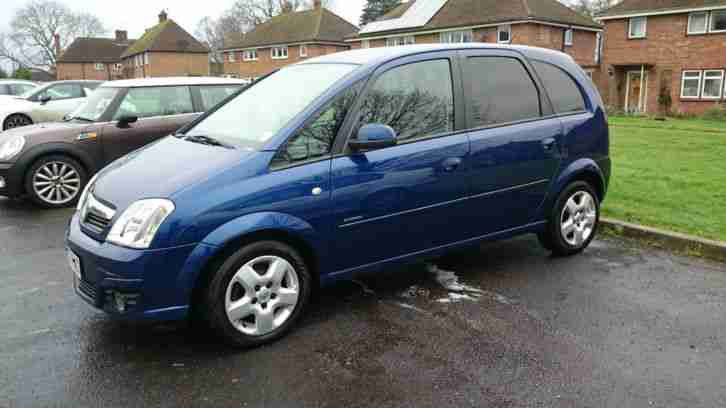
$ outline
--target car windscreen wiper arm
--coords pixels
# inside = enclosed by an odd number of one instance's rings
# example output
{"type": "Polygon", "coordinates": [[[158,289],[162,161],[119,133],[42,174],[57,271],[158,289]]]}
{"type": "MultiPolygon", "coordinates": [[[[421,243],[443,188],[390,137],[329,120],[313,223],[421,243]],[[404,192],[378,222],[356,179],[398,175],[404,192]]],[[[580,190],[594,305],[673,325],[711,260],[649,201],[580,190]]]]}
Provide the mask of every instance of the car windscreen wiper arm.
{"type": "Polygon", "coordinates": [[[182,138],[180,139],[207,145],[222,147],[230,149],[235,149],[235,147],[229,144],[212,137],[203,135],[177,135],[176,136],[182,138]]]}

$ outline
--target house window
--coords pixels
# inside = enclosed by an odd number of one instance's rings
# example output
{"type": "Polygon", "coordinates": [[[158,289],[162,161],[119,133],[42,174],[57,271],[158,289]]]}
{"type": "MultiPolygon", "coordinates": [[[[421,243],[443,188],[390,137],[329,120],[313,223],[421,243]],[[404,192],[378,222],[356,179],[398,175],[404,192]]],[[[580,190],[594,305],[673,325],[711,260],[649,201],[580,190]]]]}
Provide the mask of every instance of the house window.
{"type": "Polygon", "coordinates": [[[287,59],[288,57],[288,48],[289,47],[286,46],[282,47],[276,47],[272,48],[272,59],[287,59]]]}
{"type": "Polygon", "coordinates": [[[228,55],[228,60],[230,63],[234,63],[235,61],[235,52],[230,52],[228,55]]]}
{"type": "Polygon", "coordinates": [[[647,17],[634,17],[629,19],[629,30],[628,37],[631,39],[635,39],[646,38],[647,28],[647,17]]]}
{"type": "Polygon", "coordinates": [[[698,98],[701,84],[701,71],[684,71],[683,74],[682,81],[681,98],[698,98]]]}
{"type": "Polygon", "coordinates": [[[307,57],[308,55],[307,50],[307,46],[305,45],[300,45],[299,52],[300,57],[307,57]]]}
{"type": "Polygon", "coordinates": [[[123,65],[120,63],[116,63],[115,65],[114,63],[114,68],[113,68],[115,72],[119,72],[123,70],[123,65]]]}
{"type": "Polygon", "coordinates": [[[440,43],[468,43],[473,41],[473,32],[470,30],[463,31],[458,31],[444,32],[440,34],[440,43]]]}
{"type": "Polygon", "coordinates": [[[361,46],[361,48],[366,49],[370,48],[370,40],[363,40],[361,46]]]}
{"type": "Polygon", "coordinates": [[[511,42],[511,25],[501,25],[497,27],[497,42],[500,43],[507,44],[511,42]]]}
{"type": "Polygon", "coordinates": [[[573,36],[574,34],[573,29],[566,29],[564,33],[564,45],[567,46],[572,46],[573,44],[573,36]]]}
{"type": "Polygon", "coordinates": [[[689,14],[688,25],[688,34],[703,34],[707,32],[708,24],[709,12],[698,12],[689,14]]]}
{"type": "Polygon", "coordinates": [[[726,31],[726,11],[712,11],[710,19],[710,32],[722,32],[726,31]]]}
{"type": "Polygon", "coordinates": [[[395,37],[387,38],[386,41],[386,46],[389,47],[408,45],[416,44],[415,43],[415,37],[413,36],[405,36],[403,37],[395,37]]]}
{"type": "Polygon", "coordinates": [[[149,55],[148,53],[144,53],[143,58],[144,65],[149,65],[150,62],[149,55]]]}
{"type": "Polygon", "coordinates": [[[724,71],[720,70],[706,70],[703,74],[703,86],[701,95],[703,99],[720,99],[722,95],[723,87],[724,71]]]}
{"type": "Polygon", "coordinates": [[[102,63],[96,63],[94,66],[95,70],[98,71],[103,71],[105,69],[105,65],[102,63]]]}
{"type": "Polygon", "coordinates": [[[257,50],[244,50],[242,56],[243,54],[243,60],[246,61],[257,61],[258,59],[257,50]]]}

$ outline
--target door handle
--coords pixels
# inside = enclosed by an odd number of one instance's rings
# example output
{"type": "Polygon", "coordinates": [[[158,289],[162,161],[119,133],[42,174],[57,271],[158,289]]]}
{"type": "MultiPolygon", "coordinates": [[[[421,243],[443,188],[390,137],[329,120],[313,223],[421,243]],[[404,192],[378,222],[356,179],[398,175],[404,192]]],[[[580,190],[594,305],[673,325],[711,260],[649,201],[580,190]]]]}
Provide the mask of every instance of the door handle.
{"type": "Polygon", "coordinates": [[[462,161],[462,159],[458,157],[454,157],[444,160],[442,166],[444,170],[445,171],[450,172],[455,170],[461,165],[462,161]]]}
{"type": "Polygon", "coordinates": [[[542,145],[544,150],[549,152],[553,150],[556,144],[556,139],[554,138],[547,138],[542,141],[542,145]]]}

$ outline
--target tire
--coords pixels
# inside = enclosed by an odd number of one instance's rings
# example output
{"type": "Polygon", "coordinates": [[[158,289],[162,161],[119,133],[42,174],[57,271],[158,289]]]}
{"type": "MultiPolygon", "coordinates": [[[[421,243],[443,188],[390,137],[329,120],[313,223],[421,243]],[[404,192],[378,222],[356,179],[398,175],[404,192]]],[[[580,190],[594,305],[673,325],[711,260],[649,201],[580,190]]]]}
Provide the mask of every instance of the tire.
{"type": "Polygon", "coordinates": [[[31,125],[34,123],[28,116],[21,114],[12,114],[6,118],[3,124],[3,130],[8,130],[13,128],[31,125]]]}
{"type": "Polygon", "coordinates": [[[590,245],[596,234],[599,223],[600,211],[600,204],[595,191],[589,184],[583,181],[575,181],[567,186],[559,195],[549,217],[545,231],[538,234],[538,238],[543,247],[557,256],[570,256],[581,252],[590,245]]]}
{"type": "Polygon", "coordinates": [[[51,155],[42,158],[33,163],[25,174],[25,190],[32,201],[44,208],[53,209],[64,208],[73,206],[77,203],[88,180],[88,175],[84,167],[77,161],[65,155],[51,155]]]}
{"type": "Polygon", "coordinates": [[[206,291],[204,309],[210,326],[228,343],[236,347],[256,347],[278,339],[288,332],[301,316],[310,299],[312,279],[305,261],[296,250],[285,244],[274,241],[260,241],[246,246],[234,253],[215,271],[206,291]]]}

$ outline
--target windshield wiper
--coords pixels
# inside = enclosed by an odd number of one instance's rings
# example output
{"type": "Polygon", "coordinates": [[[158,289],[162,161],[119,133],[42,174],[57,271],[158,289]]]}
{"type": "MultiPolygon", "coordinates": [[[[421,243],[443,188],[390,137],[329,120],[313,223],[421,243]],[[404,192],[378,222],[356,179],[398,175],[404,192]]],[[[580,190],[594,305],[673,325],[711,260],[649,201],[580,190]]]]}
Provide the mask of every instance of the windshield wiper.
{"type": "Polygon", "coordinates": [[[230,149],[235,149],[235,147],[231,145],[209,136],[201,135],[174,135],[177,137],[188,141],[206,145],[222,147],[230,149]]]}
{"type": "Polygon", "coordinates": [[[92,123],[96,121],[93,120],[88,118],[77,116],[73,116],[67,119],[70,120],[78,120],[80,121],[92,123]]]}

